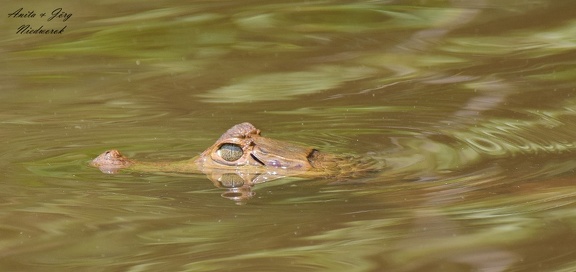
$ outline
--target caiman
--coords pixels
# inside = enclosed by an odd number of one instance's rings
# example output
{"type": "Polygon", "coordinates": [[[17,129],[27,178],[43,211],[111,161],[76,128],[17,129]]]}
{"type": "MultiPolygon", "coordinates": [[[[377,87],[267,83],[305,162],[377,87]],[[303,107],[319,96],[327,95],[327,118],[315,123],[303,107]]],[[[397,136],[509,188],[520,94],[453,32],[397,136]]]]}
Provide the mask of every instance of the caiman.
{"type": "Polygon", "coordinates": [[[241,198],[245,198],[246,194],[250,194],[249,188],[255,184],[285,177],[324,178],[332,178],[336,180],[350,179],[367,175],[372,172],[381,171],[384,162],[365,157],[350,155],[338,155],[322,152],[317,149],[277,140],[261,136],[261,131],[249,123],[245,122],[234,126],[227,131],[211,146],[199,155],[187,160],[171,162],[145,162],[128,159],[117,150],[110,150],[106,151],[91,161],[90,165],[99,168],[102,172],[112,174],[124,169],[140,172],[203,173],[218,187],[230,189],[237,193],[243,192],[241,198]]]}
{"type": "Polygon", "coordinates": [[[535,155],[550,154],[555,156],[575,150],[574,133],[570,125],[576,116],[576,105],[570,104],[556,111],[528,113],[532,118],[522,120],[491,120],[477,124],[467,129],[445,127],[438,129],[439,133],[423,134],[419,136],[397,138],[391,139],[399,148],[393,152],[358,155],[346,155],[326,153],[316,149],[261,136],[261,131],[249,123],[242,123],[234,126],[227,131],[211,146],[199,155],[187,160],[172,162],[145,162],[128,159],[116,150],[107,150],[89,163],[106,173],[115,173],[122,169],[140,172],[192,173],[205,174],[217,187],[226,188],[232,193],[227,197],[237,200],[249,198],[252,194],[250,189],[253,185],[285,177],[300,177],[310,179],[327,179],[331,182],[357,181],[374,173],[385,173],[386,179],[432,180],[447,173],[452,175],[462,170],[464,175],[466,168],[483,159],[504,159],[520,155],[531,157],[535,155]],[[538,135],[554,135],[546,139],[538,135]]]}

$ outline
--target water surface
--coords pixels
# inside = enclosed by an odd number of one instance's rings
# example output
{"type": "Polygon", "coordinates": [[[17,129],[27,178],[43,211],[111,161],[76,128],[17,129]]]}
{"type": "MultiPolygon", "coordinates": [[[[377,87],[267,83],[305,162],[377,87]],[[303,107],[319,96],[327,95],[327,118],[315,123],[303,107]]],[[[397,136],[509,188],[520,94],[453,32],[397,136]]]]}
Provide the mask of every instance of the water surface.
{"type": "Polygon", "coordinates": [[[2,17],[0,106],[0,164],[3,189],[0,193],[0,269],[7,271],[420,271],[572,271],[576,269],[576,195],[575,186],[576,92],[574,88],[576,50],[576,11],[569,1],[369,1],[353,3],[334,1],[279,2],[249,1],[157,1],[153,3],[106,1],[77,4],[61,1],[12,3],[5,10],[30,9],[49,12],[59,7],[73,14],[67,21],[2,17]],[[314,146],[326,152],[359,154],[399,163],[368,179],[339,181],[289,178],[255,186],[253,199],[239,203],[221,196],[224,192],[202,175],[125,173],[106,175],[89,166],[87,162],[108,148],[117,148],[127,156],[144,160],[177,160],[193,157],[210,145],[230,126],[246,121],[253,123],[268,137],[314,146]],[[67,27],[61,35],[15,34],[21,24],[67,27]]]}

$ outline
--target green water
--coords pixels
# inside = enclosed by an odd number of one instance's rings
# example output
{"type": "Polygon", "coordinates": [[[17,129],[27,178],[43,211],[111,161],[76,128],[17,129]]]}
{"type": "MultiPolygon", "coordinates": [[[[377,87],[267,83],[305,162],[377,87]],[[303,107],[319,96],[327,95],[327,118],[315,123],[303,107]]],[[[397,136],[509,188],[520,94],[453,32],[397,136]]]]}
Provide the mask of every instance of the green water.
{"type": "Polygon", "coordinates": [[[77,3],[66,1],[32,1],[5,4],[0,37],[0,182],[0,271],[519,271],[576,271],[576,156],[576,65],[576,11],[570,1],[484,1],[367,1],[351,3],[336,1],[159,1],[147,3],[128,1],[101,1],[77,3]],[[232,125],[246,121],[255,124],[265,136],[312,146],[326,152],[359,154],[397,162],[372,178],[346,181],[290,178],[257,185],[250,200],[237,204],[206,177],[198,174],[158,174],[126,172],[110,176],[88,166],[90,160],[105,150],[115,147],[131,158],[152,161],[182,160],[199,154],[232,125]],[[64,30],[62,34],[16,34],[21,25],[64,30]],[[57,10],[73,16],[49,20],[39,15],[57,10]],[[19,9],[36,11],[34,18],[7,15],[19,9]]]}

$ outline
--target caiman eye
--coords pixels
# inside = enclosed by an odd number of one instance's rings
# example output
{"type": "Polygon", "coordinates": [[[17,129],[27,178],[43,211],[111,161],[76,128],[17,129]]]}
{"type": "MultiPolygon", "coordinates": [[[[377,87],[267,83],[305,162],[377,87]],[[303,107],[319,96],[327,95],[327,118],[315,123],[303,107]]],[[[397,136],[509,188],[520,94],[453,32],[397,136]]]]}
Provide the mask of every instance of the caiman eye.
{"type": "Polygon", "coordinates": [[[241,147],[235,144],[222,144],[217,151],[217,154],[223,159],[229,162],[231,162],[235,161],[239,159],[243,156],[243,151],[241,147]]]}

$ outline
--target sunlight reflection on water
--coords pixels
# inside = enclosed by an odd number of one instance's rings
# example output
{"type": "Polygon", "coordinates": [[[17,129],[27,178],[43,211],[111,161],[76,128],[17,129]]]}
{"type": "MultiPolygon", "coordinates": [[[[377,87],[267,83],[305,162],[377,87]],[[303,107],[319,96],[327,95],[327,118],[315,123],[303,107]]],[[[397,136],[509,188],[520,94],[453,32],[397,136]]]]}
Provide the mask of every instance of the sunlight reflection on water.
{"type": "Polygon", "coordinates": [[[508,3],[489,1],[456,1],[417,6],[408,3],[258,3],[214,2],[169,4],[162,1],[138,6],[123,1],[111,3],[61,4],[75,12],[69,33],[56,38],[14,35],[11,27],[21,23],[2,17],[8,28],[1,42],[4,47],[0,123],[3,142],[0,163],[4,185],[0,198],[0,228],[5,234],[0,245],[0,269],[8,271],[29,271],[49,267],[60,271],[153,270],[342,271],[391,270],[395,271],[544,270],[574,271],[574,173],[575,106],[573,82],[574,22],[568,3],[547,1],[508,3]],[[313,146],[325,152],[354,154],[388,162],[378,175],[352,180],[293,178],[264,183],[252,188],[255,195],[242,206],[220,196],[224,193],[201,174],[168,174],[128,172],[107,176],[88,166],[88,161],[105,150],[117,147],[130,157],[147,161],[180,160],[197,155],[234,124],[251,121],[268,137],[313,146]]]}

